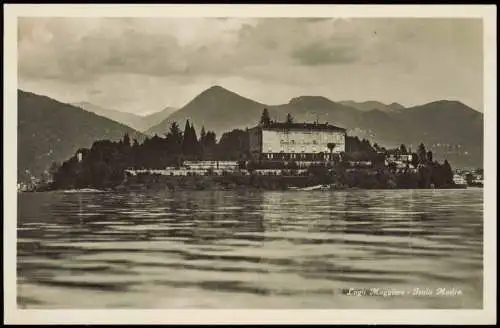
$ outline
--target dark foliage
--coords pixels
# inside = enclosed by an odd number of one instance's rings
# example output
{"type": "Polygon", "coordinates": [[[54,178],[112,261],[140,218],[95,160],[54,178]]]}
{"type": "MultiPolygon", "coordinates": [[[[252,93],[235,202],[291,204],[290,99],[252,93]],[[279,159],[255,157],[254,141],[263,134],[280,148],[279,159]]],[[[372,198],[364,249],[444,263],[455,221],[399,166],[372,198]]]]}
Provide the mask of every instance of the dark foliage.
{"type": "MultiPolygon", "coordinates": [[[[53,179],[52,187],[57,189],[80,188],[112,188],[124,182],[125,169],[162,169],[168,166],[180,166],[184,160],[229,160],[240,161],[240,168],[245,168],[252,172],[259,169],[270,169],[279,170],[280,174],[272,173],[274,177],[271,182],[270,177],[248,178],[247,184],[266,189],[285,188],[300,180],[303,185],[332,184],[345,187],[369,189],[404,188],[437,188],[453,186],[453,172],[447,160],[442,165],[432,159],[432,152],[426,152],[423,143],[419,148],[415,161],[418,166],[417,170],[404,169],[403,171],[394,167],[384,167],[385,148],[372,146],[368,140],[355,137],[347,137],[346,144],[347,151],[336,160],[317,164],[308,167],[307,172],[298,171],[299,167],[295,161],[247,161],[248,155],[246,151],[249,145],[248,132],[238,129],[223,134],[218,143],[215,133],[202,128],[199,140],[193,127],[188,120],[182,133],[176,122],[171,124],[170,129],[163,137],[155,136],[146,139],[141,144],[135,138],[132,143],[127,132],[120,141],[101,140],[93,143],[91,149],[79,149],[75,155],[58,167],[54,163],[51,168],[53,179]],[[369,161],[374,164],[363,168],[352,168],[348,161],[369,161]]],[[[230,186],[243,184],[244,179],[239,179],[237,184],[231,174],[215,184],[220,184],[230,186]]],[[[201,179],[195,183],[196,188],[207,188],[211,186],[210,180],[201,179]]],[[[406,147],[403,145],[395,150],[398,154],[403,153],[406,147]]],[[[176,183],[177,188],[182,187],[184,178],[176,178],[183,180],[176,183]]]]}
{"type": "Polygon", "coordinates": [[[163,169],[168,166],[180,166],[184,160],[241,160],[246,158],[248,146],[248,135],[246,131],[236,129],[223,135],[217,144],[215,132],[202,130],[198,139],[194,128],[188,120],[182,133],[176,122],[172,123],[169,130],[164,137],[154,136],[150,138],[146,138],[142,144],[135,138],[131,146],[130,137],[127,132],[120,141],[116,142],[108,140],[95,141],[90,149],[80,149],[68,160],[59,167],[52,167],[53,187],[59,189],[92,187],[97,188],[107,188],[119,185],[123,180],[125,169],[163,169]],[[79,153],[82,159],[78,160],[79,153]]]}

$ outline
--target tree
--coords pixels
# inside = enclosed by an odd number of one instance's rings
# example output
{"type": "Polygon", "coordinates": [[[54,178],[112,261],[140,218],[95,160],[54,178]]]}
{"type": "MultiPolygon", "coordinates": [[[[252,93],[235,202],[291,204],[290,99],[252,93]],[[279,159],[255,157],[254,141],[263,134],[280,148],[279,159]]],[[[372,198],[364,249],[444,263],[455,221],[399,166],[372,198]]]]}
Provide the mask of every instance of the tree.
{"type": "Polygon", "coordinates": [[[188,154],[190,151],[189,147],[192,145],[189,145],[190,141],[190,125],[189,120],[186,120],[183,136],[182,149],[183,154],[188,154]]]}
{"type": "Polygon", "coordinates": [[[177,123],[178,122],[173,122],[170,127],[170,129],[169,134],[173,136],[174,137],[178,137],[180,139],[181,136],[182,138],[182,134],[177,123]]]}
{"type": "Polygon", "coordinates": [[[400,147],[401,154],[407,154],[407,149],[405,145],[403,144],[401,144],[400,147]]]}
{"type": "Polygon", "coordinates": [[[411,153],[411,162],[410,162],[413,167],[416,167],[418,164],[419,163],[418,154],[414,153],[411,153]]]}
{"type": "Polygon", "coordinates": [[[374,152],[374,150],[370,143],[370,141],[366,139],[362,139],[361,144],[361,149],[362,151],[370,153],[370,152],[374,152]]]}
{"type": "Polygon", "coordinates": [[[201,149],[200,144],[197,137],[196,131],[193,124],[192,126],[191,124],[190,133],[190,140],[192,153],[191,154],[197,157],[201,154],[201,149]]]}
{"type": "Polygon", "coordinates": [[[182,151],[182,147],[183,135],[179,128],[178,124],[175,122],[173,122],[170,127],[170,131],[167,133],[166,144],[167,151],[171,153],[172,154],[180,154],[182,151]]]}
{"type": "Polygon", "coordinates": [[[216,145],[216,133],[212,131],[208,131],[205,138],[205,145],[208,147],[212,147],[216,145]]]}
{"type": "Polygon", "coordinates": [[[423,143],[421,143],[418,147],[417,152],[418,160],[420,164],[425,164],[426,160],[427,160],[427,156],[425,147],[423,143]]]}
{"type": "Polygon", "coordinates": [[[202,136],[200,139],[199,145],[201,150],[201,156],[203,160],[204,160],[212,159],[215,149],[216,143],[216,135],[214,132],[210,131],[205,132],[205,134],[203,137],[204,129],[202,129],[202,136]]]}
{"type": "Polygon", "coordinates": [[[128,133],[125,133],[123,139],[123,143],[126,147],[130,147],[130,138],[128,133]]]}
{"type": "Polygon", "coordinates": [[[426,157],[428,163],[432,163],[433,161],[433,155],[432,151],[429,150],[428,152],[427,150],[426,157]]]}
{"type": "Polygon", "coordinates": [[[198,154],[198,142],[195,130],[193,126],[191,126],[189,120],[187,120],[186,123],[183,137],[182,146],[182,153],[187,156],[190,157],[194,156],[198,154]]]}
{"type": "Polygon", "coordinates": [[[240,129],[234,129],[233,131],[227,132],[222,135],[220,140],[217,146],[217,154],[219,158],[227,160],[240,160],[247,155],[246,151],[248,148],[248,133],[240,129]]]}
{"type": "Polygon", "coordinates": [[[204,140],[206,137],[206,133],[205,128],[203,125],[200,133],[200,144],[204,145],[202,144],[204,144],[204,140]]]}
{"type": "Polygon", "coordinates": [[[444,178],[444,181],[448,184],[452,184],[454,183],[453,178],[453,172],[451,166],[447,160],[445,160],[443,166],[442,166],[444,178]]]}
{"type": "Polygon", "coordinates": [[[287,124],[291,124],[294,123],[294,119],[292,115],[289,113],[288,113],[286,118],[286,122],[287,124]]]}
{"type": "Polygon", "coordinates": [[[334,143],[328,143],[327,146],[330,151],[331,158],[333,161],[333,151],[336,146],[336,144],[334,143]]]}
{"type": "Polygon", "coordinates": [[[260,124],[265,126],[270,124],[270,119],[269,112],[267,108],[264,108],[264,109],[261,116],[260,123],[260,124]]]}

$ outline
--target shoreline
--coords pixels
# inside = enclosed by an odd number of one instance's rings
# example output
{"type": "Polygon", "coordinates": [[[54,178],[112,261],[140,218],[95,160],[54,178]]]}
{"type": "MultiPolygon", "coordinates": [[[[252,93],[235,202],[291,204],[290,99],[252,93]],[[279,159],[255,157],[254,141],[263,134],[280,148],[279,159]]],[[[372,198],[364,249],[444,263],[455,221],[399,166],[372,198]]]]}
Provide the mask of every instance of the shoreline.
{"type": "Polygon", "coordinates": [[[249,188],[224,188],[200,189],[180,188],[176,189],[160,188],[115,188],[92,191],[84,191],[85,188],[79,189],[51,189],[27,191],[18,191],[18,194],[35,193],[44,193],[55,192],[71,194],[96,194],[109,193],[126,192],[149,191],[191,191],[189,192],[198,191],[241,191],[245,190],[255,192],[277,191],[284,192],[325,192],[360,191],[391,191],[414,190],[460,190],[473,189],[471,190],[484,189],[481,187],[458,187],[436,188],[359,188],[355,187],[343,188],[321,189],[320,188],[311,190],[294,188],[282,189],[268,189],[247,187],[249,188]]]}
{"type": "Polygon", "coordinates": [[[142,191],[161,191],[168,190],[173,191],[177,190],[182,191],[223,190],[276,191],[343,191],[366,190],[429,190],[458,189],[482,189],[483,187],[460,185],[449,185],[438,187],[433,187],[399,186],[395,184],[385,183],[379,183],[362,186],[351,186],[347,184],[336,181],[325,181],[312,176],[239,176],[235,175],[225,176],[178,176],[143,175],[139,176],[128,177],[118,185],[102,187],[86,186],[79,188],[55,188],[52,186],[44,186],[36,190],[20,191],[19,189],[17,193],[34,192],[42,192],[57,191],[67,193],[90,193],[142,191]]]}

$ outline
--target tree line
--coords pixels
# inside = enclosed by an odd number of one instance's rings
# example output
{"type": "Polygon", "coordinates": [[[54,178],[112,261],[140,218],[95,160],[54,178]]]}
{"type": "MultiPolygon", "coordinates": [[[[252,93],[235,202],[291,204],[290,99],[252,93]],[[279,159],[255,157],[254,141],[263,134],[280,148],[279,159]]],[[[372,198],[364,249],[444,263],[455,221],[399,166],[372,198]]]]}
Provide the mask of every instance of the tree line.
{"type": "Polygon", "coordinates": [[[100,140],[93,143],[90,149],[83,148],[78,150],[75,155],[60,165],[53,163],[50,170],[52,177],[52,186],[57,189],[78,188],[102,188],[114,186],[122,182],[125,169],[162,169],[168,166],[180,166],[184,160],[240,160],[246,158],[248,146],[247,131],[237,129],[223,134],[217,143],[216,133],[212,131],[207,131],[202,127],[199,138],[193,125],[187,119],[183,132],[179,127],[178,123],[174,122],[170,125],[169,131],[162,137],[156,135],[152,137],[146,137],[141,144],[137,139],[131,140],[127,133],[120,141],[100,140]]]}
{"type": "MultiPolygon", "coordinates": [[[[214,131],[206,131],[203,126],[198,136],[193,125],[187,120],[183,131],[176,122],[171,123],[169,130],[163,137],[158,136],[148,137],[141,143],[136,139],[132,140],[126,133],[120,141],[101,140],[94,142],[89,149],[79,149],[75,155],[60,165],[54,163],[49,170],[52,177],[52,188],[59,189],[84,188],[109,188],[122,183],[126,169],[163,169],[168,166],[181,166],[184,160],[250,160],[249,147],[249,135],[247,130],[235,129],[222,135],[218,142],[214,131]]],[[[396,172],[392,166],[383,171],[385,157],[389,154],[412,154],[411,164],[418,169],[417,173],[409,170],[397,173],[398,185],[419,188],[427,188],[432,185],[439,187],[453,184],[453,175],[451,167],[447,161],[441,164],[434,160],[432,152],[426,150],[422,143],[414,154],[405,145],[392,149],[387,149],[376,144],[372,145],[368,139],[360,139],[356,136],[346,136],[346,152],[341,154],[342,161],[336,164],[338,172],[344,175],[347,161],[370,161],[374,164],[372,169],[379,167],[382,180],[386,178],[387,172],[396,172]]],[[[264,109],[259,124],[270,124],[270,120],[268,110],[264,109]]],[[[359,169],[350,184],[356,185],[357,181],[369,178],[360,176],[359,169]]],[[[328,172],[320,168],[316,170],[323,178],[328,172]]],[[[286,122],[293,123],[293,117],[288,113],[286,122]]]]}

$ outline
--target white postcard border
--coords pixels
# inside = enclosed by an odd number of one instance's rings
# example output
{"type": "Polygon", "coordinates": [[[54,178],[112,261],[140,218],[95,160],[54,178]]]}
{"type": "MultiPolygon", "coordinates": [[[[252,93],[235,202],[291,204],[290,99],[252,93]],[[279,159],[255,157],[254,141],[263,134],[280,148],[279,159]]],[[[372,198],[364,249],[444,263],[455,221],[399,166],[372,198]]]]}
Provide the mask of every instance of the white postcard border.
{"type": "Polygon", "coordinates": [[[201,5],[118,5],[76,4],[56,5],[52,4],[22,5],[4,5],[4,202],[4,323],[16,324],[75,323],[89,324],[98,323],[149,324],[158,323],[279,323],[412,324],[492,324],[496,322],[496,141],[496,89],[496,7],[492,5],[201,5]],[[480,310],[263,310],[181,310],[175,309],[153,310],[22,310],[16,307],[16,251],[17,191],[16,187],[17,153],[17,18],[21,16],[89,17],[93,16],[116,17],[161,17],[166,16],[189,17],[424,17],[463,17],[483,19],[484,50],[484,169],[485,173],[484,194],[484,308],[480,310]]]}

